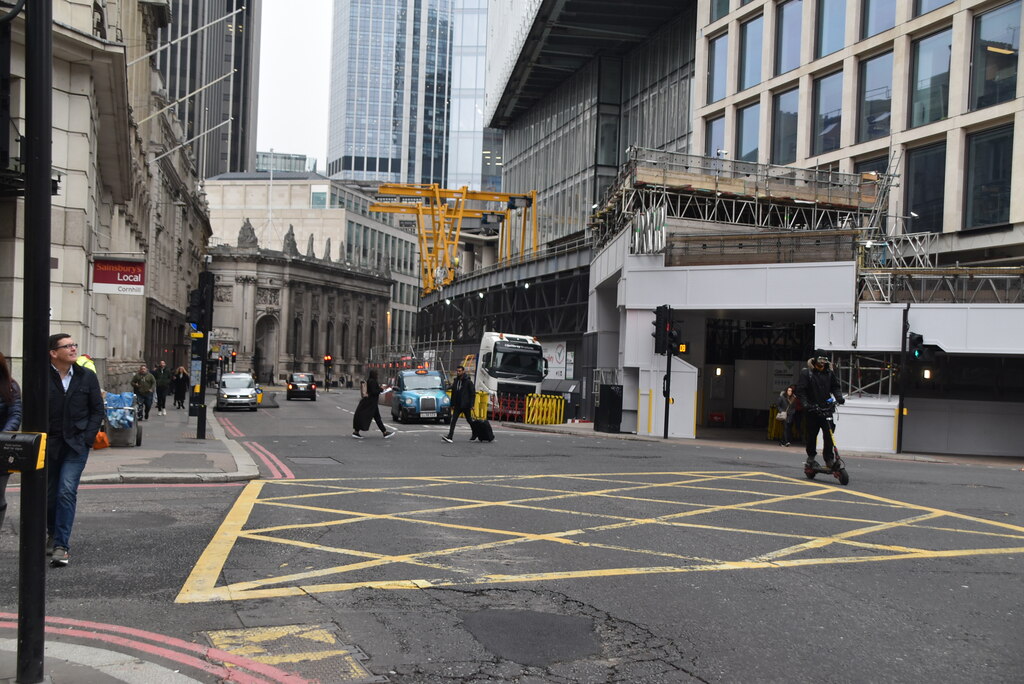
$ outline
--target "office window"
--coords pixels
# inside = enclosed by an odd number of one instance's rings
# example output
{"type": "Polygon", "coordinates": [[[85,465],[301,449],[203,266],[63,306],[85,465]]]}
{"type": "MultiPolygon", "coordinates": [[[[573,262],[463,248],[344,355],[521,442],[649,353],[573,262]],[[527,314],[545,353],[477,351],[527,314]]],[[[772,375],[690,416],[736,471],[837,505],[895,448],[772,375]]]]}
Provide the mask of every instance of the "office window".
{"type": "Polygon", "coordinates": [[[818,0],[816,36],[816,58],[820,58],[839,50],[844,47],[845,31],[846,0],[818,0]]]}
{"type": "Polygon", "coordinates": [[[1021,3],[1017,1],[975,17],[974,26],[970,106],[972,110],[986,107],[1014,99],[1016,95],[1017,67],[1019,52],[1021,3]]]}
{"type": "Polygon", "coordinates": [[[907,151],[906,194],[907,232],[942,232],[943,215],[946,147],[943,143],[907,151]]]}
{"type": "Polygon", "coordinates": [[[812,154],[822,154],[839,148],[840,140],[842,103],[842,71],[814,80],[814,106],[812,154]]]}
{"type": "Polygon", "coordinates": [[[915,127],[943,119],[947,116],[951,43],[951,30],[949,29],[912,43],[912,52],[910,127],[915,127]]]}
{"type": "Polygon", "coordinates": [[[713,22],[725,16],[729,10],[729,0],[711,0],[711,10],[710,21],[713,22]]]}
{"type": "Polygon", "coordinates": [[[860,108],[858,121],[857,142],[864,142],[889,135],[891,126],[891,109],[893,66],[893,54],[890,52],[861,63],[860,70],[858,99],[860,108]]]}
{"type": "Polygon", "coordinates": [[[854,166],[854,173],[858,174],[874,172],[881,174],[887,173],[889,160],[887,155],[884,156],[861,160],[856,162],[854,166]]]}
{"type": "Polygon", "coordinates": [[[740,50],[739,89],[741,90],[749,88],[761,82],[762,51],[763,35],[763,17],[758,17],[741,25],[740,30],[740,50]]]}
{"type": "Polygon", "coordinates": [[[790,0],[778,6],[777,13],[775,60],[775,74],[778,75],[794,69],[800,65],[802,10],[802,0],[790,0]]]}
{"type": "Polygon", "coordinates": [[[896,4],[893,0],[863,0],[863,6],[861,34],[862,39],[870,37],[895,27],[896,4]]]}
{"type": "Polygon", "coordinates": [[[772,145],[771,164],[790,164],[796,160],[796,148],[798,128],[798,116],[799,92],[797,88],[775,96],[773,100],[772,121],[772,145]]]}
{"type": "Polygon", "coordinates": [[[1013,126],[1007,126],[971,135],[967,139],[968,160],[965,217],[964,228],[968,229],[1008,223],[1010,207],[1013,126]]]}
{"type": "Polygon", "coordinates": [[[760,112],[759,104],[754,104],[738,110],[736,120],[736,152],[735,159],[748,162],[757,162],[759,154],[759,124],[760,112]]]}
{"type": "Polygon", "coordinates": [[[726,94],[728,38],[728,34],[724,34],[710,40],[708,54],[708,83],[707,102],[711,103],[722,99],[726,94]]]}
{"type": "Polygon", "coordinates": [[[915,17],[927,13],[944,6],[950,4],[953,0],[915,0],[915,8],[914,15],[915,17]]]}
{"type": "Polygon", "coordinates": [[[725,121],[724,117],[720,117],[708,121],[706,125],[705,154],[708,157],[722,157],[726,156],[721,152],[726,152],[725,145],[725,121]]]}

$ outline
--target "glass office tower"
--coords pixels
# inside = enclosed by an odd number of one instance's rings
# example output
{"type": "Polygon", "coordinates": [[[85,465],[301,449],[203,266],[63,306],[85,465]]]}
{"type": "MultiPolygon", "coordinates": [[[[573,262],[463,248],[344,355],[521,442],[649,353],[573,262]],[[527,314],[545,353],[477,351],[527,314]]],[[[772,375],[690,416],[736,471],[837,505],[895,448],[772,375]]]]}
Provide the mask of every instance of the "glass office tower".
{"type": "Polygon", "coordinates": [[[452,32],[451,28],[452,0],[334,0],[327,171],[334,178],[376,182],[445,183],[447,173],[452,32]]]}

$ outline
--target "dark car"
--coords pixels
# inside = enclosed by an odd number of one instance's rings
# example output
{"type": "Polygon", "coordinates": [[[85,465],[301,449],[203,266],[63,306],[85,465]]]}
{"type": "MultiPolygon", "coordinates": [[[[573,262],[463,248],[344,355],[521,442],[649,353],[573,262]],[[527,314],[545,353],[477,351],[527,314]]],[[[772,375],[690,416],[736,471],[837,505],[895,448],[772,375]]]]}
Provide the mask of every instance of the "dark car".
{"type": "Polygon", "coordinates": [[[292,373],[287,377],[286,399],[291,400],[294,398],[307,398],[316,401],[317,397],[316,389],[317,387],[314,376],[309,373],[292,373]]]}

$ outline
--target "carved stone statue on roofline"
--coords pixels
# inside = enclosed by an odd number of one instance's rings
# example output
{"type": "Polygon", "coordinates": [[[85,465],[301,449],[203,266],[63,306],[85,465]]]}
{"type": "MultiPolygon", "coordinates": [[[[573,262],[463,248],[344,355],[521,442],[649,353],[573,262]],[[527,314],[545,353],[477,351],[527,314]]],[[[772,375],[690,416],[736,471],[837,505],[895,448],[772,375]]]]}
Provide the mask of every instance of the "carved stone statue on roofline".
{"type": "Polygon", "coordinates": [[[246,217],[239,231],[237,239],[237,247],[244,248],[258,247],[258,240],[250,220],[246,217]]]}

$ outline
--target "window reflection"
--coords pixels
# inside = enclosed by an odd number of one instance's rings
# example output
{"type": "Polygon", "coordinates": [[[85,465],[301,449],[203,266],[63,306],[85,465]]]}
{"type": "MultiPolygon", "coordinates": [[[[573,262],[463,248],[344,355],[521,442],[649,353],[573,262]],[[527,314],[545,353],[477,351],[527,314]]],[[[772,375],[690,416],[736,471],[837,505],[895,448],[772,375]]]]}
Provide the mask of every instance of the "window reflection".
{"type": "Polygon", "coordinates": [[[1013,134],[1012,125],[968,136],[968,166],[965,215],[965,228],[974,228],[1009,223],[1013,134]]]}
{"type": "Polygon", "coordinates": [[[817,18],[816,58],[820,58],[839,50],[844,47],[845,31],[846,0],[819,0],[817,18]]]}
{"type": "Polygon", "coordinates": [[[895,20],[897,3],[892,0],[864,0],[861,37],[867,38],[895,27],[895,20]]]}
{"type": "Polygon", "coordinates": [[[757,162],[759,155],[759,127],[760,109],[759,104],[755,104],[738,110],[736,126],[737,130],[736,159],[742,161],[757,162]]]}
{"type": "Polygon", "coordinates": [[[942,232],[942,223],[943,215],[946,147],[945,142],[908,151],[906,179],[907,232],[942,232]]]}
{"type": "Polygon", "coordinates": [[[1017,67],[1019,51],[1021,2],[1017,1],[981,15],[975,19],[971,85],[971,109],[979,109],[1011,100],[1016,96],[1017,67]]]}
{"type": "Polygon", "coordinates": [[[771,161],[775,164],[790,164],[796,160],[796,148],[799,98],[797,88],[775,96],[773,101],[772,122],[772,152],[771,161]]]}
{"type": "Polygon", "coordinates": [[[842,106],[842,72],[837,72],[814,81],[814,109],[812,154],[820,154],[839,148],[840,141],[842,106]]]}
{"type": "Polygon", "coordinates": [[[724,34],[710,41],[708,55],[708,85],[707,102],[711,103],[722,99],[726,93],[728,34],[724,34]]]}
{"type": "Polygon", "coordinates": [[[796,68],[800,65],[801,28],[802,16],[802,0],[790,0],[778,6],[777,13],[776,42],[775,69],[776,75],[784,73],[796,68]]]}
{"type": "Polygon", "coordinates": [[[918,16],[927,13],[944,6],[950,4],[953,0],[915,0],[915,9],[914,16],[918,16]]]}
{"type": "Polygon", "coordinates": [[[940,120],[946,117],[948,108],[949,76],[951,48],[951,30],[947,30],[941,32],[915,42],[912,49],[913,60],[911,90],[910,126],[914,127],[940,120]]]}
{"type": "Polygon", "coordinates": [[[725,150],[725,120],[723,116],[718,118],[708,121],[706,127],[706,136],[705,155],[708,157],[722,157],[725,150]]]}
{"type": "Polygon", "coordinates": [[[763,23],[763,18],[759,17],[743,24],[741,28],[739,87],[740,91],[751,87],[761,82],[763,23]]]}
{"type": "Polygon", "coordinates": [[[860,110],[858,124],[858,143],[889,135],[891,124],[891,111],[893,64],[893,56],[891,52],[861,63],[859,95],[860,110]]]}

